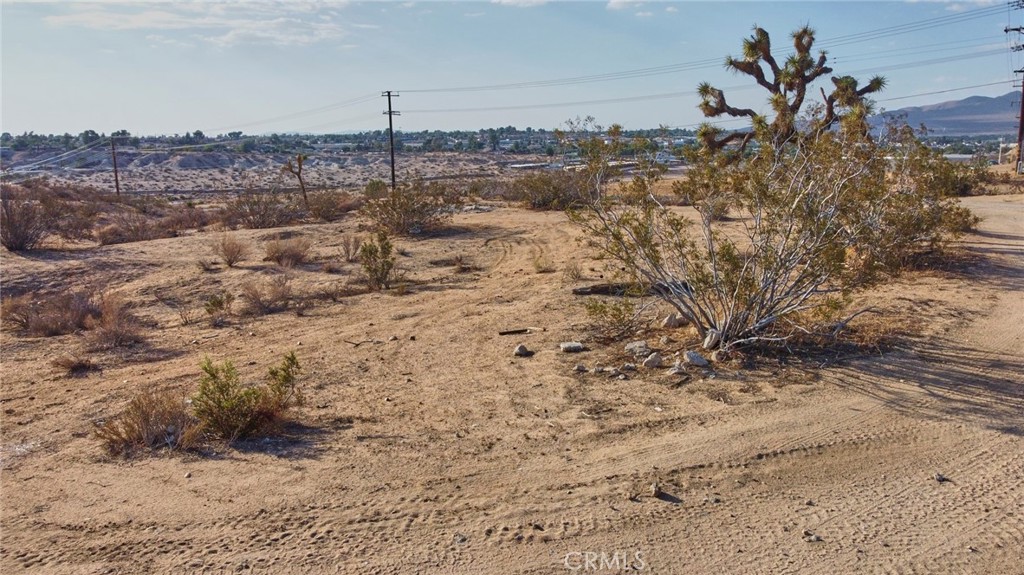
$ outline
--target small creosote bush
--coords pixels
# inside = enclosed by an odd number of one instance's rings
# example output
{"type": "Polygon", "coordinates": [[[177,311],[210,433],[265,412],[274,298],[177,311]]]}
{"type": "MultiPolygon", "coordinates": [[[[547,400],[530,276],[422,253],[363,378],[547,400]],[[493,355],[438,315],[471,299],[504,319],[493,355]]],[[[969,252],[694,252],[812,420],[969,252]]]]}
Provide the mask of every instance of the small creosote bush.
{"type": "Polygon", "coordinates": [[[269,370],[269,383],[257,386],[248,386],[241,383],[237,370],[229,360],[217,366],[208,358],[200,365],[203,372],[198,391],[192,399],[195,415],[208,431],[214,436],[231,441],[271,433],[277,430],[291,408],[301,404],[302,398],[296,380],[301,366],[292,351],[285,356],[281,364],[269,370]]]}
{"type": "Polygon", "coordinates": [[[389,289],[391,282],[394,278],[395,258],[393,246],[387,234],[382,231],[377,233],[376,240],[370,240],[360,245],[360,261],[366,276],[367,283],[371,290],[389,289]]]}

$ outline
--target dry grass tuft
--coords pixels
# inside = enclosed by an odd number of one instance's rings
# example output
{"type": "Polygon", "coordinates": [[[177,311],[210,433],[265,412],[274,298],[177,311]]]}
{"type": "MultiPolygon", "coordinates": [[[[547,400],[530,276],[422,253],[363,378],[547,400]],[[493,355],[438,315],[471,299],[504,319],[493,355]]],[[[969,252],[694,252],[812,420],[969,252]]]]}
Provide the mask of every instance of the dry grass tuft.
{"type": "Polygon", "coordinates": [[[363,238],[356,235],[344,234],[341,239],[341,253],[345,262],[351,263],[358,262],[360,258],[360,248],[363,242],[363,238]]]}
{"type": "Polygon", "coordinates": [[[557,269],[550,257],[545,254],[536,254],[532,261],[536,273],[541,274],[553,273],[557,269]]]}
{"type": "Polygon", "coordinates": [[[582,270],[578,262],[574,260],[567,264],[563,271],[563,280],[567,283],[575,283],[581,280],[583,276],[582,270]]]}
{"type": "Polygon", "coordinates": [[[150,390],[141,393],[132,399],[125,410],[116,417],[97,427],[95,434],[110,454],[115,455],[129,456],[140,449],[152,449],[189,450],[198,446],[202,436],[202,426],[196,417],[192,414],[185,397],[169,392],[159,392],[150,390]]]}
{"type": "Polygon", "coordinates": [[[64,355],[54,359],[51,363],[53,366],[64,370],[66,377],[82,377],[93,371],[101,371],[100,367],[89,358],[77,355],[64,355]]]}
{"type": "Polygon", "coordinates": [[[264,261],[272,261],[283,267],[289,268],[303,263],[307,261],[312,244],[309,240],[301,237],[286,239],[276,239],[272,240],[266,244],[265,249],[266,256],[264,261]]]}
{"type": "Polygon", "coordinates": [[[94,301],[92,294],[84,292],[60,292],[35,299],[28,294],[7,298],[0,306],[0,316],[5,324],[14,326],[28,335],[35,337],[47,337],[68,334],[87,329],[90,319],[97,317],[103,312],[94,301]]]}
{"type": "Polygon", "coordinates": [[[122,295],[115,293],[104,293],[101,298],[99,304],[99,317],[90,316],[87,321],[89,348],[94,350],[109,349],[130,346],[134,344],[143,342],[145,339],[141,332],[141,325],[139,319],[131,311],[132,306],[122,295]]]}
{"type": "Polygon", "coordinates": [[[241,298],[246,304],[246,312],[250,315],[259,316],[283,311],[288,308],[292,295],[290,279],[287,275],[278,275],[260,283],[250,280],[241,285],[241,298]]]}
{"type": "Polygon", "coordinates": [[[223,234],[212,242],[212,248],[213,254],[220,258],[229,268],[233,267],[247,258],[249,254],[249,246],[234,236],[227,234],[223,234]]]}

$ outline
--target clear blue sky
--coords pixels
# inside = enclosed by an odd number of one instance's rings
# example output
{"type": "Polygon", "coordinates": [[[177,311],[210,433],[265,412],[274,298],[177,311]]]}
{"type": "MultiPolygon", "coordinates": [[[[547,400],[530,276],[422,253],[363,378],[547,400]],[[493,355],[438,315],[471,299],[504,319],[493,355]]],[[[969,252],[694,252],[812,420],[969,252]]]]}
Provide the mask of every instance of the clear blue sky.
{"type": "Polygon", "coordinates": [[[704,79],[726,90],[730,103],[765,108],[764,94],[721,66],[725,55],[740,55],[740,41],[755,23],[772,33],[776,54],[788,53],[790,31],[808,23],[817,30],[818,47],[828,50],[835,72],[866,78],[877,71],[890,81],[877,105],[889,109],[953,100],[972,95],[1001,95],[1013,90],[1013,70],[1024,66],[1024,52],[1011,53],[1010,47],[1024,39],[1003,29],[1024,24],[1024,12],[996,2],[669,2],[498,0],[493,2],[193,1],[159,2],[23,2],[2,0],[2,130],[16,134],[127,130],[141,135],[182,133],[199,129],[208,135],[237,130],[247,133],[360,131],[387,128],[382,90],[398,90],[396,128],[404,131],[466,129],[507,126],[555,129],[572,117],[593,115],[600,124],[620,123],[628,128],[689,127],[702,121],[694,88],[704,79]],[[502,86],[496,89],[454,90],[449,89],[502,86]]]}

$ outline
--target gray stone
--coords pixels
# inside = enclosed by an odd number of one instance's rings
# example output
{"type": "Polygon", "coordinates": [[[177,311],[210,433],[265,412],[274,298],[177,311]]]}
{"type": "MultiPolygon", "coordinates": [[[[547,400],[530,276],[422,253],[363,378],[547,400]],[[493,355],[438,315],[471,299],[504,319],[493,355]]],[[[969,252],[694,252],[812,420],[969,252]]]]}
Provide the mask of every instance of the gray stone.
{"type": "Polygon", "coordinates": [[[685,363],[698,367],[709,367],[709,362],[705,358],[698,353],[694,351],[686,351],[684,355],[684,359],[685,363]]]}
{"type": "Polygon", "coordinates": [[[684,318],[675,313],[671,313],[663,320],[661,324],[663,328],[672,329],[682,327],[690,323],[684,318]]]}
{"type": "Polygon", "coordinates": [[[657,352],[653,352],[641,363],[645,368],[654,369],[660,367],[662,363],[662,358],[661,354],[657,352]]]}
{"type": "Polygon", "coordinates": [[[625,363],[620,369],[620,371],[625,372],[634,372],[637,370],[637,366],[635,364],[631,363],[625,363]]]}
{"type": "Polygon", "coordinates": [[[672,376],[682,375],[686,375],[686,371],[684,367],[680,365],[675,365],[667,370],[665,374],[672,376]]]}
{"type": "Polygon", "coordinates": [[[640,358],[647,357],[652,351],[645,340],[636,340],[625,345],[625,351],[635,357],[640,358]]]}
{"type": "Polygon", "coordinates": [[[577,353],[582,352],[586,349],[583,344],[579,342],[572,341],[570,342],[561,342],[560,347],[561,351],[567,353],[577,353]]]}
{"type": "Polygon", "coordinates": [[[803,530],[803,540],[807,542],[820,542],[824,539],[819,535],[816,534],[809,530],[803,530]]]}
{"type": "Polygon", "coordinates": [[[515,348],[513,352],[514,356],[519,357],[529,357],[535,353],[529,350],[524,344],[518,344],[515,348]]]}
{"type": "Polygon", "coordinates": [[[583,364],[578,364],[574,367],[574,371],[578,372],[579,373],[583,373],[587,372],[587,367],[583,364]]]}

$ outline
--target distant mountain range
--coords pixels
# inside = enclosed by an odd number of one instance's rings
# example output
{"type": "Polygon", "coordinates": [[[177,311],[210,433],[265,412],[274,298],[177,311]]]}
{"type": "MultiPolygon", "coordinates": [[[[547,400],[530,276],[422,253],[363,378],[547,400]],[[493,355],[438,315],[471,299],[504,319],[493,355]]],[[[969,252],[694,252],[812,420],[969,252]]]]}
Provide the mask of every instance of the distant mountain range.
{"type": "Polygon", "coordinates": [[[987,135],[1016,135],[1018,124],[1017,117],[1020,105],[1020,92],[1014,91],[998,97],[971,96],[961,100],[951,101],[925,106],[904,108],[886,111],[872,119],[872,124],[878,126],[883,122],[882,117],[905,113],[909,125],[916,128],[923,123],[935,136],[987,135]]]}

